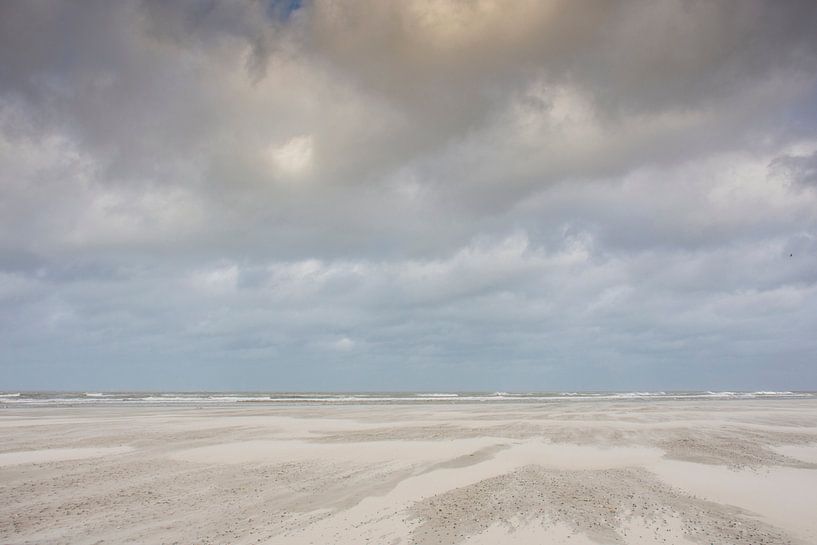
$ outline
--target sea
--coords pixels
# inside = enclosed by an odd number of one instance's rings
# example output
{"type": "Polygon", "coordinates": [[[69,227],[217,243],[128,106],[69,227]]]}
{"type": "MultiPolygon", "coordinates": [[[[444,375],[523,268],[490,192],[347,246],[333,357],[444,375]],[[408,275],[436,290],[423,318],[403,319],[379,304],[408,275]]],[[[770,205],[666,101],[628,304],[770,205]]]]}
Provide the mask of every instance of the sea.
{"type": "Polygon", "coordinates": [[[684,400],[817,399],[817,392],[806,391],[687,391],[627,392],[606,391],[586,392],[364,392],[126,392],[16,392],[0,392],[0,408],[11,408],[17,406],[135,405],[187,405],[256,404],[402,404],[428,403],[433,404],[488,403],[542,403],[562,401],[637,401],[684,400]]]}

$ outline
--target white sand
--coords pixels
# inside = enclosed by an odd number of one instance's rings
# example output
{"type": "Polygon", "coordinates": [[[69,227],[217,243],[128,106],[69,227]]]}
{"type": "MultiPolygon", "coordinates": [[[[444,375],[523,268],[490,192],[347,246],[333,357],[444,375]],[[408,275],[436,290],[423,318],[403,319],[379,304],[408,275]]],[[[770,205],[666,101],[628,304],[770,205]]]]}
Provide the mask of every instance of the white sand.
{"type": "Polygon", "coordinates": [[[496,523],[483,532],[468,537],[462,542],[468,545],[528,545],[540,542],[545,534],[549,545],[598,545],[585,535],[573,532],[568,526],[558,522],[549,523],[545,521],[523,522],[512,520],[504,524],[496,523]]]}
{"type": "Polygon", "coordinates": [[[315,443],[299,440],[256,440],[218,444],[178,451],[169,456],[173,459],[202,463],[218,463],[235,464],[254,463],[279,464],[294,461],[316,460],[314,461],[361,463],[372,464],[389,462],[412,463],[422,463],[439,462],[454,457],[468,455],[480,449],[497,444],[497,438],[460,439],[446,442],[436,441],[413,441],[409,442],[393,440],[372,442],[328,443],[315,443]]]}
{"type": "Polygon", "coordinates": [[[817,402],[806,400],[560,402],[544,404],[322,406],[250,405],[223,407],[148,407],[18,408],[0,411],[0,543],[116,543],[425,544],[436,543],[705,544],[817,544],[817,459],[817,402]]]}
{"type": "Polygon", "coordinates": [[[774,446],[773,449],[777,452],[786,456],[806,462],[817,464],[817,444],[813,445],[784,445],[774,446]]]}
{"type": "Polygon", "coordinates": [[[760,514],[772,524],[789,529],[810,543],[817,543],[817,471],[786,467],[750,468],[736,470],[723,467],[676,461],[666,461],[651,467],[652,471],[664,481],[690,493],[715,502],[733,505],[760,514]]]}
{"type": "Polygon", "coordinates": [[[5,466],[21,464],[38,464],[50,462],[65,461],[99,457],[131,451],[131,447],[124,447],[90,448],[60,448],[29,451],[18,451],[14,452],[0,453],[0,467],[5,466]]]}

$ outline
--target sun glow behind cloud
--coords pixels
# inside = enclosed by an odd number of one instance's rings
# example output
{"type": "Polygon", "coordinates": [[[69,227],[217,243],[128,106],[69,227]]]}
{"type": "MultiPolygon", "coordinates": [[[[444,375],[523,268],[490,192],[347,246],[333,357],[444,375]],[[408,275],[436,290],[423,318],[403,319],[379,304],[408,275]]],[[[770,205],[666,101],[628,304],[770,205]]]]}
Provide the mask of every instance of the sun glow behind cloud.
{"type": "Polygon", "coordinates": [[[267,151],[268,158],[275,172],[281,173],[286,176],[294,177],[308,172],[312,164],[313,158],[313,138],[310,136],[298,136],[290,139],[281,145],[271,146],[267,151]]]}

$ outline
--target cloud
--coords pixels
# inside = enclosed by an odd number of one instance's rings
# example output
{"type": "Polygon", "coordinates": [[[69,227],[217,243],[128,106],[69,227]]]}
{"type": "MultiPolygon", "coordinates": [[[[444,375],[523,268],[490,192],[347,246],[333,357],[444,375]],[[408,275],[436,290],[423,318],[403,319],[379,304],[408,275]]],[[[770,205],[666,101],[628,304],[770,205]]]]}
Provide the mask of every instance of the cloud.
{"type": "Polygon", "coordinates": [[[770,168],[777,174],[781,176],[793,185],[800,185],[806,188],[810,186],[817,186],[817,150],[810,153],[799,153],[785,154],[775,158],[770,164],[770,168]]]}
{"type": "Polygon", "coordinates": [[[817,189],[814,182],[817,98],[817,6],[812,2],[583,2],[316,1],[286,8],[277,3],[133,2],[69,4],[40,1],[0,6],[0,334],[2,371],[14,387],[360,388],[524,388],[817,387],[813,368],[817,239],[817,189]]]}
{"type": "Polygon", "coordinates": [[[338,351],[344,352],[352,350],[355,346],[355,342],[347,337],[342,337],[336,341],[332,344],[333,348],[338,351]]]}
{"type": "Polygon", "coordinates": [[[308,170],[312,164],[313,156],[313,139],[309,136],[299,136],[290,139],[281,145],[270,147],[267,152],[272,167],[286,176],[296,176],[308,170]]]}
{"type": "Polygon", "coordinates": [[[198,271],[192,274],[191,281],[192,285],[207,294],[223,294],[233,292],[237,287],[237,282],[239,274],[239,270],[237,266],[233,264],[198,271]]]}

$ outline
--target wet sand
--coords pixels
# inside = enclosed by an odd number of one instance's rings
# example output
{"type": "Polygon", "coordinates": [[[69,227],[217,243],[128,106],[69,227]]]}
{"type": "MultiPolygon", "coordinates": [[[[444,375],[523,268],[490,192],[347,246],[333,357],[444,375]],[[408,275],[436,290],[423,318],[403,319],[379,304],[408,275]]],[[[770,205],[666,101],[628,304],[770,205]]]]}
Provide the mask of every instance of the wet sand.
{"type": "Polygon", "coordinates": [[[649,401],[517,403],[325,405],[130,406],[16,408],[0,410],[0,543],[140,543],[409,544],[567,543],[574,544],[817,544],[817,400],[770,400],[649,401]]]}

